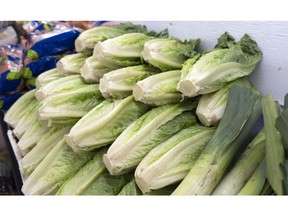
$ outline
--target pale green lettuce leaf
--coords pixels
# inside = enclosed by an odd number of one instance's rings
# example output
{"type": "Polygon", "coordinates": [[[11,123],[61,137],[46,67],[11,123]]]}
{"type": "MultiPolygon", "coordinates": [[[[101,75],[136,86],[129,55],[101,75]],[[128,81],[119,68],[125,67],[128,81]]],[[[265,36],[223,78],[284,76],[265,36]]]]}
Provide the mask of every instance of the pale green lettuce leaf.
{"type": "Polygon", "coordinates": [[[70,146],[76,151],[90,151],[97,148],[110,144],[134,121],[149,110],[151,108],[143,103],[137,102],[134,100],[133,96],[126,97],[128,98],[115,100],[109,99],[105,100],[94,108],[84,116],[74,125],[69,134],[65,135],[65,139],[70,146]]]}
{"type": "Polygon", "coordinates": [[[192,125],[196,123],[196,119],[194,115],[191,111],[195,108],[195,104],[189,100],[181,103],[172,105],[164,105],[151,110],[136,120],[125,130],[121,134],[112,144],[103,158],[105,164],[111,175],[119,175],[123,173],[126,173],[135,168],[146,155],[152,149],[163,141],[182,129],[192,125]]]}
{"type": "Polygon", "coordinates": [[[55,194],[62,184],[69,178],[77,173],[88,161],[92,159],[96,152],[75,153],[66,143],[63,138],[61,141],[57,143],[55,147],[53,148],[24,182],[21,191],[26,195],[44,195],[55,194]]]}

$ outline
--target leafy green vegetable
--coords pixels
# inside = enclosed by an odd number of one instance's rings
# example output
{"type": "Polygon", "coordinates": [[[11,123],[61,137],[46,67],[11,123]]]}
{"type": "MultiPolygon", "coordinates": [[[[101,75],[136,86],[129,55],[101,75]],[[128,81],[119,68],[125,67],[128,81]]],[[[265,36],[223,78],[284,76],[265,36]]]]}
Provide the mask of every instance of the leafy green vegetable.
{"type": "Polygon", "coordinates": [[[39,139],[47,132],[48,128],[44,125],[37,121],[35,121],[32,126],[33,127],[29,127],[29,129],[25,131],[25,132],[23,135],[19,140],[17,144],[17,146],[22,155],[26,155],[36,144],[39,139]]]}
{"type": "Polygon", "coordinates": [[[95,57],[96,56],[89,56],[85,61],[83,65],[80,69],[81,76],[84,78],[87,83],[99,83],[100,79],[101,78],[102,78],[104,74],[108,72],[114,70],[111,68],[109,68],[101,64],[95,57]]]}
{"type": "Polygon", "coordinates": [[[94,181],[86,190],[81,193],[81,195],[117,195],[127,183],[128,182],[132,180],[133,175],[130,173],[124,175],[118,176],[113,176],[109,174],[106,169],[106,172],[101,176],[94,181]]]}
{"type": "Polygon", "coordinates": [[[166,105],[155,108],[146,113],[136,120],[120,134],[120,135],[112,144],[103,158],[105,164],[111,175],[118,175],[126,173],[135,168],[146,155],[156,146],[182,129],[190,126],[196,124],[196,119],[191,111],[195,108],[195,103],[190,101],[186,101],[178,104],[166,105]]]}
{"type": "Polygon", "coordinates": [[[54,68],[44,72],[37,76],[35,83],[36,87],[36,89],[38,89],[42,86],[45,85],[50,82],[57,79],[61,78],[63,76],[58,72],[60,71],[56,68],[54,68]]]}
{"type": "Polygon", "coordinates": [[[251,177],[244,186],[238,194],[239,195],[260,195],[263,188],[264,188],[266,177],[266,167],[265,165],[266,159],[264,156],[264,158],[251,177]]]}
{"type": "Polygon", "coordinates": [[[56,123],[60,124],[63,120],[65,124],[67,119],[68,123],[72,120],[77,121],[86,114],[97,105],[101,103],[104,99],[99,89],[99,84],[87,84],[85,85],[79,85],[78,88],[70,91],[48,96],[47,98],[40,102],[40,106],[37,111],[37,116],[39,121],[44,122],[49,126],[56,123]]]}
{"type": "Polygon", "coordinates": [[[102,78],[100,80],[100,85],[99,87],[101,92],[103,96],[107,98],[111,97],[116,98],[124,98],[129,96],[132,95],[133,88],[137,82],[146,78],[154,74],[159,71],[154,68],[144,65],[138,65],[136,66],[132,66],[114,70],[104,74],[102,78]]]}
{"type": "Polygon", "coordinates": [[[120,196],[129,195],[127,196],[136,195],[142,195],[142,193],[138,186],[137,185],[135,181],[135,179],[134,177],[131,181],[126,184],[118,194],[120,196]]]}
{"type": "Polygon", "coordinates": [[[152,149],[138,165],[135,171],[135,179],[137,184],[144,194],[153,190],[159,189],[177,182],[183,179],[187,174],[205,147],[212,137],[215,131],[215,128],[209,128],[197,124],[181,130],[152,149]]]}
{"type": "Polygon", "coordinates": [[[79,87],[87,84],[83,78],[82,79],[81,75],[69,75],[71,76],[63,77],[56,79],[50,82],[45,85],[41,86],[35,93],[35,98],[36,96],[37,100],[41,101],[48,97],[48,96],[57,94],[73,90],[78,89],[79,87]]]}
{"type": "Polygon", "coordinates": [[[63,183],[69,178],[77,173],[87,162],[93,158],[95,152],[75,153],[66,143],[63,138],[47,155],[40,163],[32,173],[31,173],[23,184],[22,188],[22,192],[26,195],[44,195],[55,194],[63,183]]]}
{"type": "Polygon", "coordinates": [[[33,103],[37,103],[35,96],[36,89],[34,89],[27,92],[18,99],[9,109],[6,113],[4,117],[4,121],[10,126],[14,129],[20,120],[25,114],[25,113],[29,107],[33,106],[33,103]]]}
{"type": "Polygon", "coordinates": [[[282,186],[282,179],[283,179],[280,167],[284,165],[285,161],[285,153],[282,141],[282,136],[276,128],[276,120],[280,113],[280,107],[277,101],[274,101],[273,96],[270,94],[263,97],[262,104],[264,124],[264,128],[266,139],[266,166],[267,178],[271,186],[277,195],[283,195],[282,186]]]}
{"type": "Polygon", "coordinates": [[[214,190],[212,195],[237,195],[239,192],[250,178],[258,167],[265,156],[265,136],[264,131],[260,131],[256,136],[249,144],[241,155],[236,162],[228,172],[221,180],[220,182],[214,190]]]}
{"type": "Polygon", "coordinates": [[[56,66],[59,72],[62,76],[65,76],[75,74],[80,74],[80,69],[83,65],[85,61],[90,55],[91,54],[79,53],[72,53],[74,54],[70,54],[63,57],[57,62],[56,66]]]}
{"type": "Polygon", "coordinates": [[[78,195],[80,194],[88,188],[93,182],[107,171],[102,159],[104,154],[105,153],[106,153],[108,148],[107,147],[103,147],[103,148],[96,152],[94,158],[91,160],[84,166],[72,177],[65,181],[57,192],[56,195],[78,195]]]}
{"type": "Polygon", "coordinates": [[[233,85],[230,92],[226,108],[223,117],[218,126],[214,135],[192,167],[190,171],[172,194],[173,195],[206,195],[211,194],[224,175],[231,162],[239,150],[240,149],[247,144],[253,134],[252,129],[261,114],[261,96],[254,91],[248,88],[235,85],[233,85]]]}
{"type": "Polygon", "coordinates": [[[229,93],[232,85],[236,84],[242,86],[248,87],[253,89],[254,87],[249,81],[249,80],[244,77],[228,83],[220,89],[215,92],[214,92],[207,94],[201,95],[196,110],[196,114],[201,123],[205,125],[206,126],[217,125],[222,118],[227,102],[229,93]]]}
{"type": "Polygon", "coordinates": [[[143,102],[143,103],[155,106],[159,106],[167,104],[178,103],[184,100],[184,96],[176,88],[178,82],[179,82],[181,74],[179,69],[172,71],[168,71],[153,75],[147,78],[137,82],[133,89],[133,95],[135,100],[143,102]]]}
{"type": "Polygon", "coordinates": [[[193,57],[196,53],[195,49],[200,42],[200,39],[194,40],[185,41],[183,42],[176,38],[170,37],[168,38],[158,38],[152,39],[148,41],[144,44],[144,48],[141,54],[142,58],[147,62],[152,65],[158,68],[162,71],[167,71],[172,70],[181,69],[183,64],[186,59],[193,57]]]}
{"type": "Polygon", "coordinates": [[[77,152],[86,151],[90,151],[97,148],[110,144],[134,121],[150,109],[147,105],[141,103],[134,100],[133,96],[130,96],[124,99],[120,99],[116,100],[108,99],[105,100],[94,108],[84,116],[74,125],[69,134],[65,135],[65,139],[70,146],[77,152]]]}
{"type": "Polygon", "coordinates": [[[248,75],[254,70],[256,66],[262,58],[262,53],[259,49],[257,43],[253,40],[246,34],[245,34],[237,44],[232,45],[227,48],[216,48],[210,51],[203,54],[198,61],[193,64],[192,65],[189,59],[186,66],[186,61],[183,67],[183,71],[180,82],[178,84],[177,89],[185,95],[189,97],[193,97],[199,94],[205,94],[213,92],[223,87],[226,83],[248,75]]]}
{"type": "Polygon", "coordinates": [[[20,162],[23,168],[24,172],[24,174],[26,177],[30,175],[38,165],[46,156],[53,148],[55,145],[63,139],[64,135],[68,133],[73,125],[69,124],[68,125],[57,127],[51,127],[47,129],[45,134],[41,137],[43,138],[38,139],[36,144],[34,148],[30,151],[22,158],[20,162]]]}
{"type": "Polygon", "coordinates": [[[97,43],[94,49],[93,56],[95,56],[98,61],[103,65],[107,67],[117,69],[122,67],[126,67],[135,65],[139,65],[141,62],[141,53],[144,47],[144,43],[154,37],[141,33],[128,33],[123,35],[97,43]]]}
{"type": "Polygon", "coordinates": [[[125,22],[127,23],[120,23],[119,25],[113,26],[98,26],[84,31],[76,38],[75,43],[75,48],[77,52],[92,52],[95,46],[99,41],[103,41],[131,32],[141,32],[146,34],[147,30],[146,26],[138,25],[136,25],[130,22],[125,22]]]}
{"type": "Polygon", "coordinates": [[[17,124],[13,130],[14,135],[19,139],[23,136],[25,132],[30,130],[36,122],[37,120],[36,112],[39,105],[39,103],[36,99],[35,96],[34,99],[24,108],[23,106],[24,111],[23,115],[19,118],[17,124]]]}

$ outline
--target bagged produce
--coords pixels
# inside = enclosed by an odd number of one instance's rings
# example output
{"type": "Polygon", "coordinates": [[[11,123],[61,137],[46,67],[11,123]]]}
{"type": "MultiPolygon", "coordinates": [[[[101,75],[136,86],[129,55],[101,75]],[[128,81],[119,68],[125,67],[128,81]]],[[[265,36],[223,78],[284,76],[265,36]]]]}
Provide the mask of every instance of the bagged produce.
{"type": "Polygon", "coordinates": [[[19,93],[23,88],[23,82],[22,78],[23,70],[23,64],[22,60],[23,56],[23,47],[15,45],[4,45],[0,47],[0,95],[15,93],[19,93]]]}
{"type": "Polygon", "coordinates": [[[26,56],[30,59],[35,59],[40,58],[46,56],[57,55],[65,53],[66,51],[70,51],[74,50],[75,46],[74,44],[76,39],[80,35],[80,30],[64,22],[58,22],[54,21],[52,22],[43,22],[33,31],[29,33],[27,43],[27,51],[26,56]]]}

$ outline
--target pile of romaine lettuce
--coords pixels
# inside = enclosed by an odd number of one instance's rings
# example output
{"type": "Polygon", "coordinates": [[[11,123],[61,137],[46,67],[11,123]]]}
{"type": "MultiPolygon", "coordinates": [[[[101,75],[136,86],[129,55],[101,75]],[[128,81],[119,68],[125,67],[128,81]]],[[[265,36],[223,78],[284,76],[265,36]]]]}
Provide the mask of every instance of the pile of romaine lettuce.
{"type": "MultiPolygon", "coordinates": [[[[145,26],[135,25],[129,22],[109,27],[97,27],[82,32],[75,42],[77,53],[67,55],[58,61],[57,67],[41,74],[36,81],[36,89],[29,91],[16,102],[7,112],[4,120],[13,130],[22,159],[18,162],[24,171],[22,192],[27,195],[161,195],[199,193],[209,195],[251,140],[252,127],[260,115],[259,108],[260,94],[246,77],[253,71],[262,58],[262,54],[256,42],[246,34],[238,41],[226,32],[219,36],[218,42],[212,50],[199,53],[200,39],[194,38],[183,41],[169,35],[167,29],[160,32],[148,31],[145,26]],[[198,176],[200,183],[191,186],[186,178],[190,176],[194,165],[196,172],[201,169],[207,176],[198,176]],[[209,175],[214,181],[212,185],[207,179],[209,175]],[[204,184],[206,188],[202,189],[198,184],[204,184]],[[211,169],[215,174],[204,171],[211,169]]],[[[264,157],[262,153],[250,172],[250,177],[264,157]]]]}

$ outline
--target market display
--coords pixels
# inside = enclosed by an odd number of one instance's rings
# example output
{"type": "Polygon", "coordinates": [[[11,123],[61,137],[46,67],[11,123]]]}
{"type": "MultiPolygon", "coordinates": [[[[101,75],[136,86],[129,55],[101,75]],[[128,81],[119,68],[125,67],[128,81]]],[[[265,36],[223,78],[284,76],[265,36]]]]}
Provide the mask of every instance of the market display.
{"type": "Polygon", "coordinates": [[[148,31],[146,27],[128,22],[112,26],[98,26],[82,31],[65,23],[52,22],[45,25],[41,23],[37,24],[30,39],[24,66],[20,65],[19,73],[24,70],[24,80],[35,78],[34,88],[20,95],[12,106],[6,111],[4,119],[12,132],[21,158],[18,162],[22,169],[23,181],[22,191],[24,195],[288,195],[288,140],[286,131],[288,130],[288,95],[282,108],[270,95],[262,96],[247,78],[261,60],[263,55],[252,35],[244,34],[238,42],[227,31],[219,35],[218,42],[212,50],[198,51],[198,46],[201,42],[201,38],[193,38],[184,41],[168,35],[167,28],[160,32],[148,31]],[[33,63],[51,59],[52,64],[46,64],[47,67],[33,67],[33,63]],[[52,48],[48,46],[54,39],[58,41],[52,48]],[[68,38],[65,43],[58,39],[60,37],[68,38]]]}

